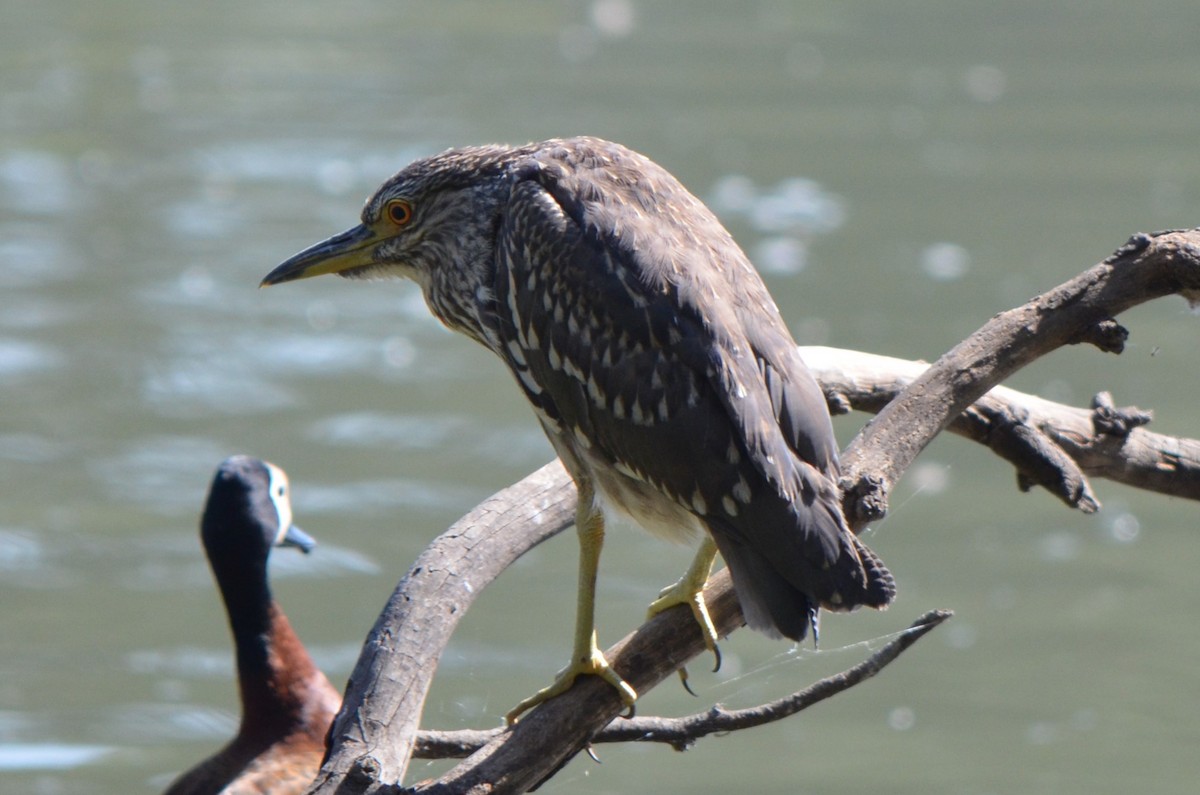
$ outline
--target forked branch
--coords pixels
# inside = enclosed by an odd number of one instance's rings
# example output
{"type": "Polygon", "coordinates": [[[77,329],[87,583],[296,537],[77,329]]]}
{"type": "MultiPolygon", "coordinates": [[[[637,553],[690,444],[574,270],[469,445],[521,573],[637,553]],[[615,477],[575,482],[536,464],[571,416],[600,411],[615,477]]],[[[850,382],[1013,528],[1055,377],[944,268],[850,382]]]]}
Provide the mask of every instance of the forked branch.
{"type": "Polygon", "coordinates": [[[881,410],[875,419],[855,438],[843,456],[844,507],[851,523],[856,529],[885,516],[889,492],[922,449],[970,405],[1022,367],[1065,344],[1087,343],[1113,353],[1121,352],[1127,333],[1113,318],[1136,304],[1178,293],[1194,305],[1200,302],[1200,228],[1136,235],[1104,261],[1020,307],[999,314],[936,361],[881,410]]]}
{"type": "MultiPolygon", "coordinates": [[[[1158,434],[1144,428],[1152,419],[1152,413],[1133,407],[1117,408],[1108,392],[1095,395],[1090,408],[1068,406],[1002,386],[996,386],[952,420],[947,430],[978,442],[1014,466],[1021,489],[1042,486],[1070,506],[1091,514],[1100,505],[1088,478],[1100,477],[1149,491],[1200,501],[1200,440],[1158,434]]],[[[928,364],[856,351],[813,346],[800,348],[804,359],[837,409],[878,412],[930,368],[928,364]]]]}

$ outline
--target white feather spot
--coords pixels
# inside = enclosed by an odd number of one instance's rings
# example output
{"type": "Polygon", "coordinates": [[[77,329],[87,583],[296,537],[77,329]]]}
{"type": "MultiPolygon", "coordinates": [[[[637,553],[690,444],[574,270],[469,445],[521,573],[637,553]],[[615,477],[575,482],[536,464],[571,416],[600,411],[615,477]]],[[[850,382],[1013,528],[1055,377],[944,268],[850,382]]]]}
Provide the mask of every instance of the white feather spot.
{"type": "MultiPolygon", "coordinates": [[[[510,316],[514,318],[519,317],[519,312],[517,300],[517,290],[515,282],[515,276],[510,270],[509,275],[509,287],[507,297],[507,305],[510,312],[510,316]]],[[[478,302],[482,297],[477,294],[476,298],[478,302]]]]}
{"type": "Polygon", "coordinates": [[[735,441],[731,441],[727,451],[727,459],[730,464],[736,465],[740,463],[741,459],[740,452],[735,441]]]}
{"type": "Polygon", "coordinates": [[[693,494],[691,499],[692,507],[697,514],[703,515],[707,513],[707,505],[705,499],[698,489],[693,494]]]}
{"type": "Polygon", "coordinates": [[[749,504],[751,501],[751,491],[749,486],[744,477],[740,477],[738,483],[734,485],[731,491],[732,495],[735,499],[743,504],[749,504]]]}
{"type": "Polygon", "coordinates": [[[525,367],[527,363],[521,347],[516,340],[509,340],[506,347],[512,360],[522,367],[525,367]]]}
{"type": "Polygon", "coordinates": [[[614,465],[617,471],[627,477],[634,479],[641,480],[642,478],[640,473],[622,461],[618,460],[614,465]]]}
{"type": "Polygon", "coordinates": [[[542,407],[534,405],[534,410],[536,417],[548,434],[556,436],[561,435],[562,430],[561,425],[548,414],[542,407]]]}
{"type": "Polygon", "coordinates": [[[639,401],[635,400],[630,407],[631,418],[635,425],[648,425],[646,416],[639,401]]]}
{"type": "Polygon", "coordinates": [[[737,505],[733,498],[729,496],[722,497],[722,506],[726,513],[731,517],[736,517],[738,514],[738,510],[737,505]]]}
{"type": "Polygon", "coordinates": [[[540,395],[542,391],[541,387],[533,378],[527,369],[522,368],[514,371],[520,380],[526,391],[533,395],[540,395]]]}
{"type": "Polygon", "coordinates": [[[589,376],[587,383],[587,391],[594,404],[600,407],[604,407],[604,396],[600,387],[593,377],[589,376]]]}

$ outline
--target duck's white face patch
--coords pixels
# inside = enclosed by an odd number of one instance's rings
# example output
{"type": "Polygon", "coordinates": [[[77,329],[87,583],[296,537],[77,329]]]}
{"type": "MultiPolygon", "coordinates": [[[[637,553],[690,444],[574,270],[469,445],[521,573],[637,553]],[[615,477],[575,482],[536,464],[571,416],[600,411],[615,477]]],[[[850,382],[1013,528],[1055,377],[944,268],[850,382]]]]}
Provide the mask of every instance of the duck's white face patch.
{"type": "Polygon", "coordinates": [[[283,470],[272,464],[266,463],[269,474],[269,495],[278,517],[278,527],[274,543],[278,545],[282,542],[293,522],[292,508],[290,502],[288,477],[283,470]]]}

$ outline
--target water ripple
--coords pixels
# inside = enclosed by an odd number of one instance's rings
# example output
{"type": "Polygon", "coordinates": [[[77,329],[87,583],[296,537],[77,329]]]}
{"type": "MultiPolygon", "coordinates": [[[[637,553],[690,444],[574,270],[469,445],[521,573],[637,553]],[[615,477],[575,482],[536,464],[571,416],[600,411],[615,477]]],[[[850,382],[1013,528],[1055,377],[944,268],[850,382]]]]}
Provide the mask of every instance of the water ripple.
{"type": "Polygon", "coordinates": [[[44,567],[47,555],[44,543],[36,534],[29,530],[0,528],[0,572],[24,571],[37,570],[44,567]]]}
{"type": "Polygon", "coordinates": [[[165,416],[208,418],[213,411],[231,415],[265,412],[293,405],[295,401],[291,390],[254,374],[241,361],[176,360],[147,374],[142,385],[142,401],[165,416]]]}
{"type": "Polygon", "coordinates": [[[89,467],[90,476],[106,485],[108,492],[114,499],[167,509],[171,513],[194,511],[203,501],[203,490],[210,480],[213,467],[227,456],[228,452],[214,440],[195,437],[157,435],[132,441],[125,451],[117,455],[93,460],[89,467]]]}
{"type": "Polygon", "coordinates": [[[73,449],[71,445],[61,440],[52,439],[45,436],[29,433],[8,433],[0,435],[0,459],[30,464],[43,464],[61,460],[73,449]]]}
{"type": "Polygon", "coordinates": [[[438,448],[452,435],[460,433],[468,423],[465,418],[456,416],[392,415],[373,412],[358,412],[334,416],[314,424],[309,434],[313,439],[327,444],[374,448],[380,447],[407,450],[425,450],[438,448]]]}
{"type": "Polygon", "coordinates": [[[380,509],[399,509],[393,516],[402,517],[404,512],[416,510],[449,510],[464,504],[472,504],[479,496],[476,491],[436,482],[401,479],[387,480],[361,481],[337,486],[313,484],[306,484],[302,495],[296,495],[297,509],[302,513],[360,514],[374,512],[380,509]]]}
{"type": "Polygon", "coordinates": [[[793,274],[803,270],[807,263],[808,241],[818,235],[827,234],[842,227],[846,221],[846,205],[844,199],[827,191],[813,179],[788,178],[767,189],[760,189],[746,176],[734,173],[719,180],[712,191],[711,202],[714,209],[724,217],[741,217],[746,219],[754,229],[765,236],[751,247],[754,263],[765,272],[793,274]]]}
{"type": "Polygon", "coordinates": [[[61,367],[66,361],[66,356],[56,349],[43,343],[7,338],[0,338],[0,378],[13,378],[36,372],[51,370],[61,367]]]}
{"type": "Polygon", "coordinates": [[[71,252],[67,242],[61,236],[61,231],[47,226],[16,223],[0,224],[0,285],[8,288],[37,286],[65,281],[76,273],[79,258],[71,252]]]}
{"type": "Polygon", "coordinates": [[[0,157],[0,188],[6,205],[12,209],[26,213],[42,215],[56,215],[71,209],[74,194],[71,168],[63,159],[49,152],[30,150],[14,150],[0,157]]]}
{"type": "Polygon", "coordinates": [[[234,670],[233,660],[228,649],[216,650],[187,646],[170,649],[145,649],[130,651],[125,658],[125,666],[135,674],[180,676],[196,679],[228,679],[232,677],[234,670]]]}
{"type": "Polygon", "coordinates": [[[139,743],[153,743],[229,737],[236,731],[238,719],[232,712],[193,705],[146,703],[126,705],[109,714],[106,732],[139,743]]]}
{"type": "Polygon", "coordinates": [[[115,748],[110,746],[90,745],[78,745],[58,743],[14,743],[0,745],[0,770],[9,771],[32,770],[64,770],[90,764],[114,752],[115,748]]]}
{"type": "Polygon", "coordinates": [[[314,185],[327,194],[337,196],[360,193],[364,196],[379,183],[381,174],[391,174],[404,164],[429,152],[426,146],[407,147],[398,151],[356,152],[347,149],[342,143],[325,140],[307,140],[273,141],[252,141],[230,142],[201,151],[195,157],[194,166],[203,179],[231,182],[307,184],[314,185]]]}

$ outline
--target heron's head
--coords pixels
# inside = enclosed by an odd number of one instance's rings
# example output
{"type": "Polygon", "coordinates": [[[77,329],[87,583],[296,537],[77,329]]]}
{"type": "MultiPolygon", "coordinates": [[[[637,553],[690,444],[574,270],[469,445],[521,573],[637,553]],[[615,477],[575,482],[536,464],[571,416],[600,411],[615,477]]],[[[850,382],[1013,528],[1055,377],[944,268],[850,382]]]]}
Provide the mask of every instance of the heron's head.
{"type": "Polygon", "coordinates": [[[477,318],[462,315],[478,315],[477,305],[490,297],[490,272],[494,268],[495,242],[500,217],[508,194],[507,168],[514,150],[503,146],[486,146],[450,150],[412,163],[382,185],[365,203],[360,224],[297,253],[270,272],[260,283],[263,287],[330,273],[349,278],[404,277],[419,283],[434,314],[451,327],[478,337],[477,318]]]}

